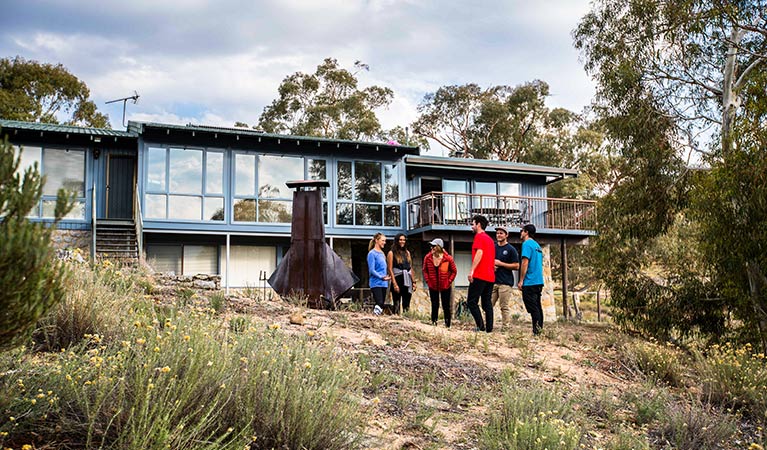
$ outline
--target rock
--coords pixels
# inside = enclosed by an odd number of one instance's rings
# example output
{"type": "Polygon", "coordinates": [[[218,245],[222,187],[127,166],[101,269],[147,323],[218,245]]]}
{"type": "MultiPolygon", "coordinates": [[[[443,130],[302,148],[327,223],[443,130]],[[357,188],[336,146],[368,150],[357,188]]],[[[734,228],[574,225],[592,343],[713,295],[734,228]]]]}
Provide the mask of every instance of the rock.
{"type": "Polygon", "coordinates": [[[298,311],[290,315],[289,320],[291,324],[302,325],[304,325],[304,320],[305,320],[302,312],[298,311]]]}
{"type": "Polygon", "coordinates": [[[193,286],[196,288],[210,290],[216,290],[217,288],[216,283],[213,281],[208,281],[197,279],[193,281],[193,286]]]}

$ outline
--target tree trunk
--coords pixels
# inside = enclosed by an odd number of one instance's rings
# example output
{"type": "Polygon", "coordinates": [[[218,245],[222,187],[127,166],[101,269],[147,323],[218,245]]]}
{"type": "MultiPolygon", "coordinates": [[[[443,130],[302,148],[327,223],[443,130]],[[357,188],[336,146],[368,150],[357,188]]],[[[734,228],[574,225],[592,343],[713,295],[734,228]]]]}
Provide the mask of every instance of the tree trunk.
{"type": "Polygon", "coordinates": [[[723,76],[722,97],[722,154],[726,156],[731,150],[731,135],[736,112],[740,104],[740,99],[737,92],[735,92],[735,85],[738,66],[736,59],[739,45],[745,33],[745,31],[734,24],[730,37],[727,50],[723,76]]]}
{"type": "Polygon", "coordinates": [[[767,279],[758,264],[754,261],[746,261],[746,268],[749,282],[750,294],[750,298],[755,315],[755,323],[757,324],[763,352],[767,353],[767,298],[764,297],[767,295],[767,279]]]}

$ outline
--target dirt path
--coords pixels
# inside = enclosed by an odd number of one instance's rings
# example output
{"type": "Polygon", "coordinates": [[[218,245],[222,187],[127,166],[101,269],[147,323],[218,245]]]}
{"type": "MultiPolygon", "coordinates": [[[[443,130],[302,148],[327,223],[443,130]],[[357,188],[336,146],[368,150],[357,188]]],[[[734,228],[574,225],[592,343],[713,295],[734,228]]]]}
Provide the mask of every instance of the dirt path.
{"type": "Polygon", "coordinates": [[[452,328],[431,325],[426,317],[376,316],[366,312],[308,310],[277,301],[256,302],[245,299],[234,299],[232,303],[236,312],[246,314],[250,320],[268,325],[276,322],[288,333],[309,333],[331,342],[342,352],[365,360],[371,385],[364,390],[365,401],[377,403],[377,407],[366,430],[365,447],[372,449],[476,448],[476,435],[487,415],[488,402],[499,394],[504,374],[511,376],[518,383],[541,383],[572,392],[588,389],[607,391],[625,388],[626,381],[615,376],[605,362],[600,347],[606,327],[571,324],[547,324],[544,335],[533,337],[526,322],[514,322],[504,330],[491,333],[476,333],[470,317],[455,321],[452,328]]]}

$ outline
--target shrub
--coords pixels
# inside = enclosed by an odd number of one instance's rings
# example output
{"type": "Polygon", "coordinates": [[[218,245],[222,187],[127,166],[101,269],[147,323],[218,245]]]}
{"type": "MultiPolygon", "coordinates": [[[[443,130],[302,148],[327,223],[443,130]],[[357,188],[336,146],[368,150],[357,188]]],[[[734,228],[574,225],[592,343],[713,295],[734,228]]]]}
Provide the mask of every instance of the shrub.
{"type": "Polygon", "coordinates": [[[767,367],[764,353],[755,354],[750,344],[746,344],[740,348],[735,348],[731,345],[713,346],[705,358],[701,353],[696,353],[695,366],[701,381],[704,396],[711,402],[719,406],[742,410],[756,420],[767,422],[767,367]]]}
{"type": "Polygon", "coordinates": [[[622,396],[628,404],[632,405],[634,422],[638,425],[643,425],[648,424],[662,417],[670,402],[670,399],[666,391],[657,389],[653,387],[651,387],[635,392],[628,392],[622,396]]]}
{"type": "Polygon", "coordinates": [[[107,342],[97,335],[89,335],[86,340],[64,352],[53,354],[44,360],[25,354],[16,359],[17,368],[25,377],[7,376],[0,379],[0,408],[15,420],[0,422],[0,447],[27,444],[48,448],[185,449],[241,449],[252,444],[254,448],[346,449],[357,447],[363,420],[359,402],[351,398],[360,391],[363,376],[354,365],[317,341],[287,336],[276,328],[258,331],[250,328],[234,336],[203,313],[180,311],[162,324],[148,315],[133,315],[134,324],[117,341],[107,342]]]}
{"type": "Polygon", "coordinates": [[[674,348],[669,346],[663,346],[652,343],[644,342],[630,342],[621,347],[621,357],[628,367],[635,369],[652,381],[666,383],[672,386],[682,386],[684,379],[684,367],[681,353],[674,348]]]}
{"type": "Polygon", "coordinates": [[[217,313],[221,313],[224,309],[226,305],[226,296],[221,292],[214,292],[208,297],[210,308],[217,313]]]}
{"type": "MultiPolygon", "coordinates": [[[[0,287],[0,335],[0,349],[7,349],[18,345],[32,330],[37,320],[63,296],[67,273],[62,263],[56,260],[54,252],[50,244],[53,227],[39,222],[30,222],[27,217],[32,209],[39,204],[45,179],[41,177],[36,164],[22,173],[18,172],[21,156],[15,154],[14,148],[6,140],[0,141],[0,287]]],[[[59,190],[56,202],[53,225],[69,212],[74,204],[72,198],[63,190],[59,190]]]]}
{"type": "Polygon", "coordinates": [[[124,327],[129,324],[130,308],[139,308],[140,304],[132,301],[132,296],[135,289],[130,272],[118,271],[106,260],[92,269],[84,265],[72,263],[66,293],[59,304],[40,320],[34,332],[34,338],[38,346],[38,350],[57,351],[82,341],[85,335],[98,335],[107,340],[114,340],[124,333],[124,327]]]}
{"type": "Polygon", "coordinates": [[[484,449],[500,449],[513,450],[551,448],[565,450],[578,448],[581,436],[578,426],[571,421],[573,415],[569,402],[563,400],[560,394],[547,389],[534,387],[512,386],[504,387],[501,403],[496,412],[492,413],[487,426],[483,427],[480,437],[480,447],[484,449]]]}
{"type": "Polygon", "coordinates": [[[737,430],[736,423],[732,417],[717,412],[707,405],[692,404],[688,406],[673,405],[667,412],[658,427],[651,433],[662,443],[670,443],[674,449],[685,450],[692,450],[722,448],[729,442],[737,430]]]}

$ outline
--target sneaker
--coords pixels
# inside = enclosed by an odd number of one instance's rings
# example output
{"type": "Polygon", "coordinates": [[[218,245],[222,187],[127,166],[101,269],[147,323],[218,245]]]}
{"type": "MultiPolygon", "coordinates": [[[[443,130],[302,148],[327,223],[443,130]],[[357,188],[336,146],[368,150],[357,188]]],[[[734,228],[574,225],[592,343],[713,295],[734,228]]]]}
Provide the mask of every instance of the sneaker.
{"type": "Polygon", "coordinates": [[[383,310],[382,309],[379,305],[376,305],[373,311],[376,316],[380,316],[381,315],[383,310]]]}

